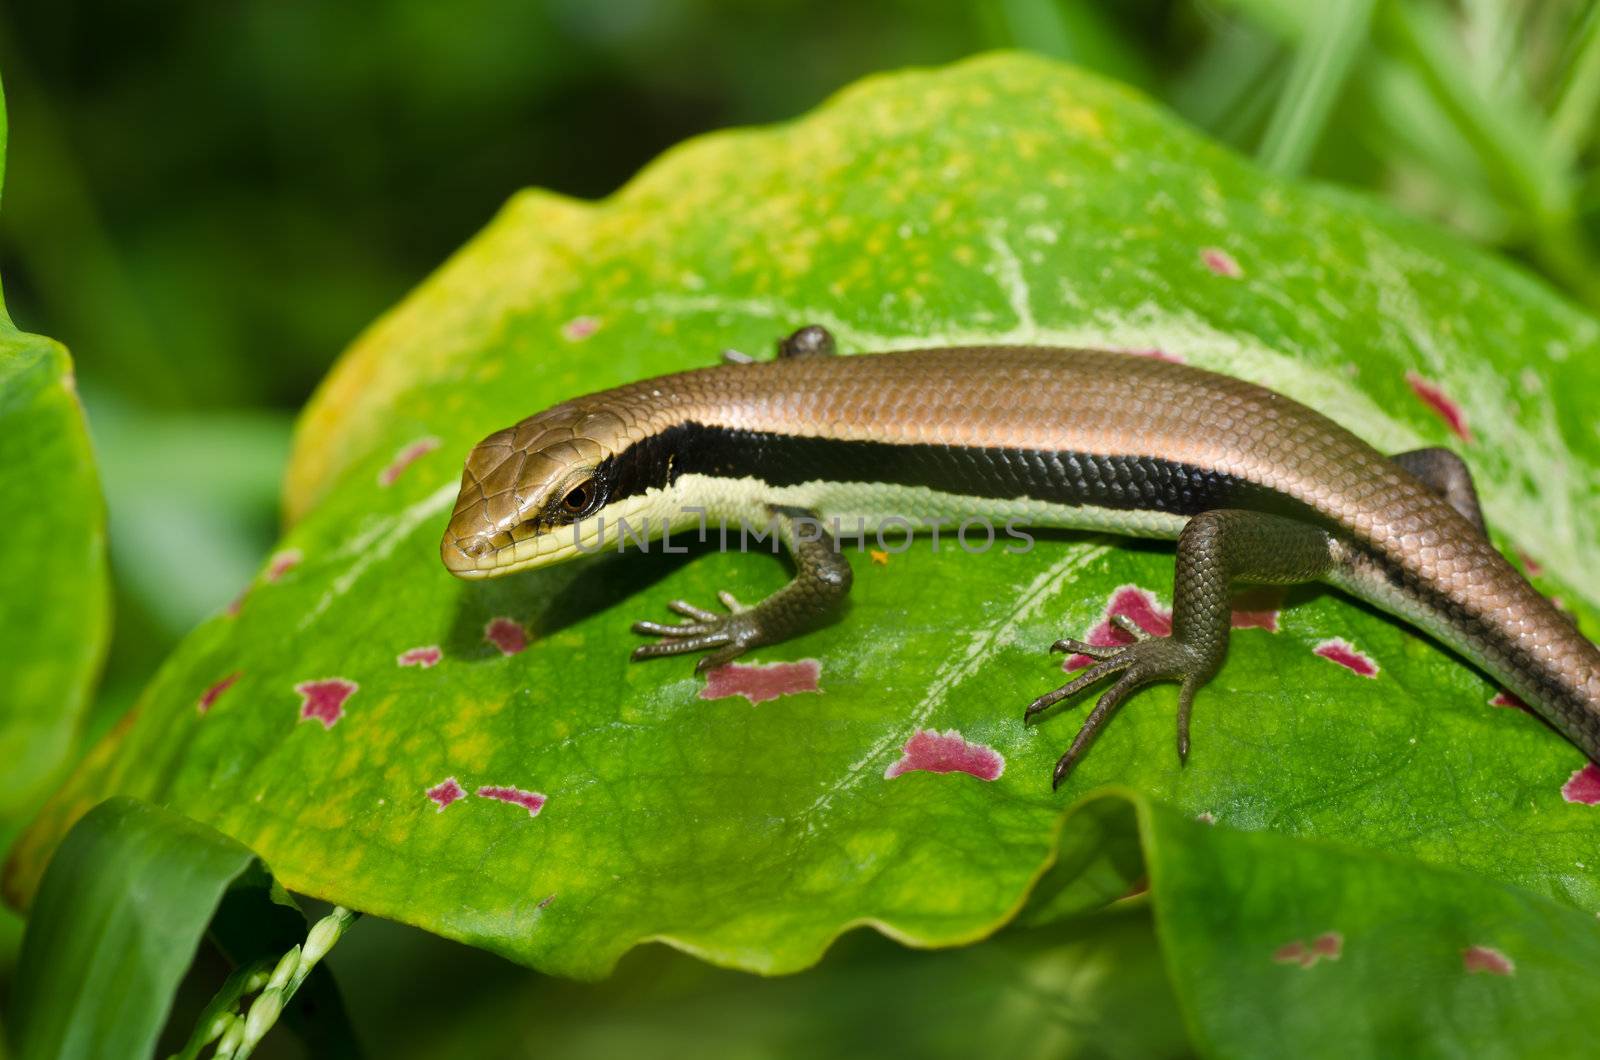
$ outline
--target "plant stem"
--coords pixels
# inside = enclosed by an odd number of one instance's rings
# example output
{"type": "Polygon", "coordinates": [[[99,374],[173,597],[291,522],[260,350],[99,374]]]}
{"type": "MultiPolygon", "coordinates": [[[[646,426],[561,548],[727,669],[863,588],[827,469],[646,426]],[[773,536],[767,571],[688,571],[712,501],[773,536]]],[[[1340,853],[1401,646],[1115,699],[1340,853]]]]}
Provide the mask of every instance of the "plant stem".
{"type": "Polygon", "coordinates": [[[199,1031],[218,1040],[213,1060],[247,1060],[312,970],[338,940],[358,914],[342,907],[335,907],[331,913],[312,927],[304,944],[293,948],[279,960],[247,1011],[230,1015],[199,1031]]]}

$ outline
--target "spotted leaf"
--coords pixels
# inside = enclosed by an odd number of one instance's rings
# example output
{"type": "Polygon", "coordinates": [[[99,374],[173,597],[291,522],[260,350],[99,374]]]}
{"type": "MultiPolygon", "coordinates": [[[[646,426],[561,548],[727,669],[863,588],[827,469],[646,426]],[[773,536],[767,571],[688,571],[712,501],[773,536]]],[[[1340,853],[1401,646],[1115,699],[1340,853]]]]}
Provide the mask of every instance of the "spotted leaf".
{"type": "MultiPolygon", "coordinates": [[[[490,948],[548,972],[596,977],[642,940],[661,939],[721,964],[774,973],[810,965],[848,925],[868,923],[926,947],[974,941],[1012,920],[1052,864],[1031,922],[1124,895],[1137,880],[1101,869],[1129,845],[1064,808],[1111,783],[1196,824],[1184,851],[1225,833],[1347,844],[1469,873],[1591,917],[1600,906],[1600,812],[1562,793],[1583,757],[1533,716],[1488,706],[1496,687],[1418,633],[1329,591],[1296,590],[1272,604],[1274,622],[1240,622],[1226,667],[1197,697],[1188,766],[1172,750],[1176,690],[1157,686],[1130,701],[1059,793],[1049,771],[1084,716],[1080,701],[1025,727],[1023,705],[1065,679],[1051,642],[1090,634],[1126,586],[1157,611],[1171,606],[1172,550],[1080,535],[1041,535],[1025,554],[870,539],[856,555],[853,603],[840,622],[739,661],[752,667],[816,660],[816,685],[773,696],[712,695],[687,658],[628,663],[634,620],[666,617],[670,600],[758,599],[784,582],[784,565],[762,554],[606,555],[495,581],[462,583],[442,569],[437,548],[468,449],[489,432],[575,394],[716,361],[719,350],[767,351],[778,336],[811,321],[832,327],[844,354],[943,343],[1019,341],[1149,352],[1268,384],[1334,417],[1387,452],[1457,442],[1474,471],[1497,542],[1526,551],[1591,631],[1600,591],[1600,449],[1587,396],[1600,392],[1600,325],[1533,281],[1437,232],[1329,191],[1279,183],[1122,88],[1037,58],[1002,56],[867,81],[790,126],[715,135],[678,148],[613,197],[592,205],[528,191],[346,354],[304,415],[286,489],[294,570],[195,631],[153,681],[135,718],[105,742],[49,806],[9,869],[10,893],[23,898],[69,821],[106,794],[123,791],[195,816],[260,853],[288,887],[490,948]],[[338,678],[352,688],[334,725],[302,723],[299,685],[338,678]],[[1426,378],[1472,427],[1467,442],[1412,387],[1426,378]],[[1373,670],[1362,677],[1316,652],[1329,642],[1350,646],[1373,670]],[[434,666],[396,664],[418,645],[438,648],[434,666]],[[195,703],[232,673],[240,675],[205,713],[195,703]],[[912,754],[944,740],[960,755],[912,754]]],[[[1360,969],[1356,931],[1330,907],[1325,916],[1266,918],[1248,958],[1307,998],[1320,977],[1360,969]],[[1277,964],[1271,954],[1297,939],[1314,965],[1277,964]]],[[[1460,971],[1462,947],[1506,942],[1449,937],[1437,967],[1460,971]]]]}

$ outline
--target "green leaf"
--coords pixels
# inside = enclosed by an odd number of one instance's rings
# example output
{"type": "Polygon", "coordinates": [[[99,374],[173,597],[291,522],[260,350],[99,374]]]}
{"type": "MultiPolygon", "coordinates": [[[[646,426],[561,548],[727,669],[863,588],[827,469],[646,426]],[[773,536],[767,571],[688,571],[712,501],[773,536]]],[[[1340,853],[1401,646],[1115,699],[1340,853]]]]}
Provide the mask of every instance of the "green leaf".
{"type": "Polygon", "coordinates": [[[166,811],[124,797],[106,802],[84,817],[64,841],[46,873],[24,935],[13,1007],[15,1044],[19,1058],[140,1057],[151,1054],[177,988],[225,891],[257,863],[248,849],[210,829],[166,811]]]}
{"type": "MultiPolygon", "coordinates": [[[[270,973],[291,950],[297,955],[308,938],[304,915],[249,850],[204,825],[137,800],[118,796],[98,806],[75,824],[48,867],[27,923],[16,974],[14,1041],[20,1058],[150,1056],[203,936],[235,969],[213,1001],[201,1013],[184,1056],[211,1042],[205,1031],[217,1015],[236,1010],[251,976],[263,969],[270,973]]],[[[291,982],[283,1020],[317,1056],[361,1056],[339,993],[328,971],[314,962],[291,982]]]]}
{"type": "Polygon", "coordinates": [[[1571,908],[1525,890],[1379,853],[1200,824],[1156,806],[1141,805],[1157,928],[1180,1001],[1191,1017],[1200,1053],[1217,1056],[1390,1057],[1394,1056],[1563,1057],[1582,1055],[1593,1047],[1589,1014],[1600,1009],[1600,924],[1591,911],[1571,908]]]}
{"type": "Polygon", "coordinates": [[[368,1004],[374,1054],[390,1058],[522,1056],[535,1041],[541,1053],[575,1060],[637,1055],[665,1058],[919,1056],[1177,1057],[1191,1055],[1187,1030],[1168,979],[1149,906],[1136,900],[1109,911],[1038,929],[1008,931],[974,946],[930,952],[907,949],[869,932],[845,936],[817,967],[798,975],[769,980],[722,970],[656,946],[632,954],[604,984],[573,983],[517,973],[492,959],[412,946],[414,963],[393,967],[405,941],[391,936],[359,962],[339,963],[339,979],[351,984],[351,1005],[368,1004]],[[415,998],[415,975],[431,977],[427,998],[415,998]],[[395,995],[406,995],[410,1002],[394,1010],[395,995]]]}
{"type": "Polygon", "coordinates": [[[857,555],[853,603],[843,620],[753,659],[821,661],[820,695],[704,700],[688,659],[629,665],[630,622],[725,588],[753,600],[784,580],[771,557],[710,553],[686,562],[635,552],[475,585],[451,579],[436,553],[465,452],[486,433],[568,396],[714,360],[725,346],[761,352],[782,332],[812,320],[834,327],[846,352],[975,340],[1152,349],[1269,385],[1325,411],[1387,451],[1455,442],[1473,467],[1496,538],[1544,564],[1546,581],[1592,630],[1600,590],[1599,453],[1588,396],[1600,390],[1600,326],[1542,286],[1441,234],[1341,194],[1276,182],[1119,87],[1044,60],[1007,55],[863,82],[800,123],[706,137],[674,151],[610,200],[590,206],[530,191],[349,352],[304,415],[286,490],[291,529],[240,608],[199,627],[155,678],[129,727],[103,744],[46,811],[11,865],[10,886],[21,897],[71,818],[110,792],[128,792],[181,810],[252,846],[292,889],[484,946],[549,972],[597,977],[639,941],[660,939],[721,964],[770,973],[806,967],[849,925],[868,924],[918,946],[972,942],[1011,920],[1060,848],[1082,871],[1051,876],[1052,920],[1107,897],[1124,861],[1085,842],[1063,806],[1111,781],[1231,825],[1366,846],[1478,873],[1586,910],[1600,908],[1593,858],[1600,810],[1562,800],[1582,755],[1528,715],[1488,705],[1495,687],[1425,638],[1332,592],[1296,591],[1272,631],[1239,629],[1226,667],[1198,698],[1188,767],[1172,753],[1175,690],[1159,687],[1130,702],[1060,794],[1049,791],[1049,767],[1081,723],[1081,706],[1029,729],[1021,707],[1062,679],[1052,640],[1088,631],[1121,585],[1170,597],[1171,547],[1053,534],[1024,556],[920,545],[879,565],[857,555]],[[961,773],[884,775],[917,730],[955,730],[1005,757],[994,783],[961,773]],[[338,679],[342,713],[305,721],[297,685],[338,679]],[[1408,383],[1408,373],[1459,403],[1471,441],[1460,440],[1408,383]],[[1338,636],[1377,661],[1377,677],[1359,677],[1312,652],[1338,636]],[[496,617],[525,625],[527,649],[507,656],[484,640],[496,617]],[[498,786],[546,795],[541,813],[473,793],[498,786]],[[426,793],[451,777],[468,794],[442,809],[426,793]],[[400,655],[437,646],[438,666],[398,666],[400,655]]]}
{"type": "MultiPolygon", "coordinates": [[[[74,385],[72,363],[65,349],[51,340],[17,331],[0,305],[0,763],[0,852],[7,848],[15,817],[34,808],[69,756],[106,647],[108,635],[108,582],[105,557],[104,513],[83,414],[74,385]]],[[[5,155],[5,125],[0,105],[0,161],[5,155]]]]}
{"type": "Polygon", "coordinates": [[[375,1029],[374,1053],[390,1056],[509,1056],[530,1039],[559,1056],[970,1056],[974,1055],[1311,1057],[1420,1056],[1585,1056],[1593,1036],[1585,1018],[1600,1001],[1600,924],[1589,914],[1502,884],[1382,854],[1196,822],[1135,796],[1093,799],[1077,813],[1120,828],[1149,854],[1150,892],[1095,914],[1007,930],[977,945],[930,953],[899,948],[858,932],[842,938],[817,967],[790,978],[761,980],[716,970],[651,947],[630,955],[605,984],[560,984],[394,936],[365,939],[367,953],[341,951],[340,979],[356,984],[351,1002],[375,1029]],[[426,1005],[383,1011],[423,967],[437,974],[426,1005]]]}

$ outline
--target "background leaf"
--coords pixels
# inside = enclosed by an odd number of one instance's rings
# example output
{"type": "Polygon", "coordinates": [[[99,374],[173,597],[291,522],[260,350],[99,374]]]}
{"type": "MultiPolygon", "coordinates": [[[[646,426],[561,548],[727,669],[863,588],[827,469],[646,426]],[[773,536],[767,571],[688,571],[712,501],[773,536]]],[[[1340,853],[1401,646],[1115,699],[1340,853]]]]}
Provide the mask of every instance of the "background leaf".
{"type": "MultiPolygon", "coordinates": [[[[627,666],[628,623],[722,587],[753,599],[782,583],[780,564],[751,555],[615,556],[475,586],[455,582],[438,566],[437,541],[467,448],[488,431],[571,394],[710,361],[723,346],[763,351],[778,334],[810,320],[834,326],[847,352],[986,339],[1154,350],[1265,383],[1320,408],[1389,451],[1454,440],[1412,382],[1434,382],[1464,411],[1467,453],[1499,539],[1532,555],[1587,623],[1600,596],[1596,442],[1582,394],[1595,392],[1600,327],[1537,284],[1433,231],[1338,194],[1283,185],[1185,130],[1123,89],[1041,60],[1007,56],[868,81],[798,125],[709,137],[673,152],[613,199],[592,207],[529,192],[349,353],[303,418],[286,501],[295,524],[239,609],[201,626],[160,673],[128,728],[102,745],[44,816],[10,869],[12,892],[23,896],[65,823],[107,792],[126,791],[182,809],[259,849],[292,889],[407,921],[565,975],[598,976],[639,940],[661,939],[722,964],[775,973],[807,966],[845,926],[866,923],[923,946],[976,940],[1009,920],[1052,860],[1070,797],[1113,780],[1230,825],[1364,845],[1462,867],[1587,910],[1600,902],[1591,861],[1600,813],[1560,795],[1583,756],[1521,712],[1490,707],[1491,684],[1414,633],[1332,593],[1296,592],[1274,631],[1241,629],[1226,668],[1199,698],[1189,767],[1171,755],[1174,691],[1158,688],[1130,703],[1059,797],[1048,791],[1048,767],[1077,727],[1079,711],[1024,729],[1019,709],[1061,676],[1044,647],[1064,632],[1085,633],[1121,585],[1169,593],[1171,550],[1060,534],[1022,557],[915,548],[881,566],[858,559],[853,606],[843,622],[767,652],[759,660],[820,659],[822,695],[705,701],[686,661],[627,666]],[[1005,756],[1000,778],[885,772],[917,729],[955,730],[1005,756]],[[1378,662],[1369,680],[1312,653],[1338,635],[1378,662]],[[507,656],[484,639],[496,617],[524,625],[527,649],[507,656]],[[302,718],[305,682],[342,701],[327,725],[302,718]],[[547,796],[540,813],[475,794],[500,786],[547,796]],[[437,646],[437,666],[399,666],[402,653],[437,646]],[[442,807],[427,794],[451,777],[466,796],[442,807]]],[[[1085,899],[1072,878],[1055,887],[1065,912],[1085,899]]]]}
{"type": "Polygon", "coordinates": [[[1600,1000],[1600,986],[1592,974],[1600,926],[1589,914],[1505,885],[1383,854],[1195,822],[1134,795],[1093,799],[1074,818],[1099,818],[1102,838],[1126,831],[1140,876],[1148,849],[1150,889],[1101,911],[1028,926],[1044,885],[1017,924],[974,946],[929,952],[905,949],[864,931],[846,934],[814,969],[775,981],[733,975],[652,946],[629,954],[605,984],[567,984],[525,975],[497,960],[374,924],[334,954],[353,1009],[373,1031],[374,1052],[386,1056],[614,1056],[643,1051],[657,1056],[967,1056],[995,1053],[1054,1057],[1261,1056],[1582,1056],[1592,1035],[1583,1018],[1600,1000]],[[375,1018],[388,997],[405,989],[420,966],[436,972],[431,1009],[375,1018]]]}
{"type": "MultiPolygon", "coordinates": [[[[104,515],[82,411],[73,390],[71,362],[65,350],[50,340],[18,332],[0,315],[0,553],[0,733],[0,759],[8,763],[0,782],[0,822],[13,818],[36,802],[68,758],[104,652],[108,633],[104,515]]],[[[7,830],[0,824],[0,849],[7,830]]]]}
{"type": "Polygon", "coordinates": [[[1582,1054],[1593,1038],[1584,1016],[1600,1005],[1600,983],[1592,973],[1600,959],[1600,924],[1589,910],[1574,909],[1516,888],[1376,852],[1365,852],[1272,834],[1208,827],[1158,807],[1142,805],[1157,927],[1177,991],[1197,1030],[1195,1045],[1206,1056],[1361,1056],[1562,1057],[1582,1054]]]}
{"type": "Polygon", "coordinates": [[[816,968],[773,981],[721,970],[659,946],[631,953],[605,984],[565,982],[523,974],[486,954],[444,950],[367,923],[359,936],[341,944],[332,957],[358,1017],[415,983],[393,969],[420,966],[406,961],[413,952],[437,973],[431,985],[438,1010],[420,1014],[415,1007],[363,1023],[373,1027],[373,1054],[397,1058],[454,1056],[606,1058],[639,1053],[656,1057],[864,1057],[890,1055],[970,1058],[974,1053],[1061,1057],[1175,1057],[1193,1055],[1146,905],[1136,900],[1109,911],[1036,929],[1009,931],[975,946],[936,951],[910,950],[865,930],[847,934],[816,968]]]}
{"type": "MultiPolygon", "coordinates": [[[[69,355],[59,343],[15,329],[0,298],[0,763],[0,857],[60,778],[76,745],[109,638],[109,610],[103,509],[95,467],[69,355]]],[[[5,979],[21,937],[20,920],[0,909],[0,985],[5,979]]],[[[0,180],[4,176],[7,130],[4,101],[0,97],[0,180]]]]}
{"type": "Polygon", "coordinates": [[[138,1057],[151,1055],[176,990],[223,895],[256,862],[251,852],[234,841],[176,815],[129,799],[114,799],[86,815],[64,841],[43,882],[24,937],[14,1004],[16,1049],[19,1058],[138,1057]]]}
{"type": "MultiPolygon", "coordinates": [[[[16,330],[0,305],[0,762],[0,851],[6,848],[22,811],[33,809],[49,782],[66,762],[105,649],[108,632],[104,513],[82,410],[76,396],[71,359],[58,343],[16,330]]],[[[6,146],[3,107],[0,103],[0,175],[6,146]]]]}

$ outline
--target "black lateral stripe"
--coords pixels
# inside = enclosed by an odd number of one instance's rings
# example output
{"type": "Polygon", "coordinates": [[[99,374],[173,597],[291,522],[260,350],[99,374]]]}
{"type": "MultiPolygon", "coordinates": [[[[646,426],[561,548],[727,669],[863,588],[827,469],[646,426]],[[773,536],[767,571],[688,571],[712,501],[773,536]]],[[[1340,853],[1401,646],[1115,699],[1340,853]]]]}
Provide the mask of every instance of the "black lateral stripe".
{"type": "Polygon", "coordinates": [[[1026,498],[1063,505],[1164,512],[1187,516],[1208,510],[1231,507],[1275,512],[1324,524],[1328,522],[1304,504],[1266,486],[1214,470],[1151,456],[1113,456],[1071,451],[887,443],[760,432],[684,422],[641,441],[602,464],[600,475],[608,481],[610,501],[664,487],[685,473],[731,478],[755,477],[777,487],[824,481],[876,483],[927,488],[951,494],[997,500],[1026,498]]]}

